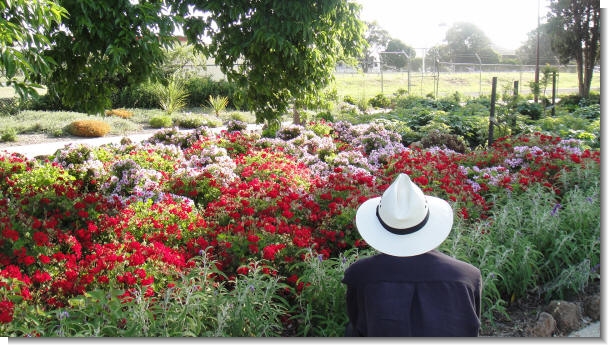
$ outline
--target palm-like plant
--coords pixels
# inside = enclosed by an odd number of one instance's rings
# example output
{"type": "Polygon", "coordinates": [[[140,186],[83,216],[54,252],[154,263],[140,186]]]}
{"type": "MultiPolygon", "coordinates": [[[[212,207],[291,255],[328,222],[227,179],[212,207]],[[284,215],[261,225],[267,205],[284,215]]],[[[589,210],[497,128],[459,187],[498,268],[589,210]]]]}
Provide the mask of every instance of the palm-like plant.
{"type": "Polygon", "coordinates": [[[213,109],[217,117],[218,116],[219,117],[220,112],[224,111],[228,104],[228,97],[216,96],[215,97],[210,95],[208,103],[213,109]]]}
{"type": "Polygon", "coordinates": [[[189,93],[186,88],[184,80],[175,74],[173,74],[170,79],[167,87],[159,89],[159,99],[160,107],[169,115],[182,109],[187,105],[187,100],[189,96],[189,93]]]}

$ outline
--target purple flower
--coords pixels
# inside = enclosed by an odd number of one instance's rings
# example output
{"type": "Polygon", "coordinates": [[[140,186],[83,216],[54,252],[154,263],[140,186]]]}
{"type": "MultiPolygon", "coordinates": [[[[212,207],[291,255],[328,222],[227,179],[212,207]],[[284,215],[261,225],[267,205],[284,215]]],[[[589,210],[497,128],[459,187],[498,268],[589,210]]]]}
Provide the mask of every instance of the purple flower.
{"type": "Polygon", "coordinates": [[[553,208],[551,214],[553,216],[555,216],[559,210],[560,208],[561,210],[561,204],[557,203],[553,208]]]}

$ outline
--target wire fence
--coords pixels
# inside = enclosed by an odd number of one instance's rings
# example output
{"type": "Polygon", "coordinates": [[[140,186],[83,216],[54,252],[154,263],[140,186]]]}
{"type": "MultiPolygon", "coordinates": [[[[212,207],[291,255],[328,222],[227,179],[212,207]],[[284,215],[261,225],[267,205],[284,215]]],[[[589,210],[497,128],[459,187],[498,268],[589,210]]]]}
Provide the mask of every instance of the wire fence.
{"type": "MultiPolygon", "coordinates": [[[[367,73],[363,73],[351,67],[339,66],[335,72],[337,93],[341,96],[348,95],[355,97],[364,98],[372,97],[378,94],[388,95],[407,92],[407,94],[422,97],[431,95],[436,98],[448,96],[458,92],[462,95],[472,97],[491,94],[492,78],[498,77],[498,93],[512,93],[516,86],[520,95],[532,94],[530,85],[535,79],[535,65],[491,64],[436,62],[414,71],[406,69],[375,68],[367,73]]],[[[578,82],[576,70],[576,65],[558,66],[551,66],[557,69],[556,88],[556,94],[570,94],[578,92],[578,82]]],[[[207,64],[203,66],[190,67],[195,74],[209,76],[216,80],[227,80],[217,64],[207,64]]],[[[600,66],[594,72],[591,91],[600,91],[600,66]]],[[[550,77],[548,83],[541,87],[541,94],[549,95],[552,91],[552,81],[550,77]]],[[[539,78],[543,79],[542,66],[539,78]]]]}
{"type": "MultiPolygon", "coordinates": [[[[337,69],[338,93],[361,97],[368,97],[377,94],[385,95],[406,92],[410,95],[431,96],[438,98],[450,95],[458,92],[463,95],[472,97],[491,94],[493,76],[498,78],[498,93],[512,93],[515,88],[520,95],[532,94],[531,82],[535,81],[536,65],[485,64],[436,62],[424,70],[410,71],[406,68],[402,69],[384,69],[376,68],[367,73],[360,73],[353,69],[343,67],[337,69]]],[[[556,78],[556,94],[567,94],[578,93],[578,80],[575,64],[565,66],[551,66],[557,69],[556,78]]],[[[543,74],[541,65],[539,75],[541,83],[541,93],[548,96],[552,91],[552,75],[546,84],[542,84],[543,74]]],[[[596,67],[594,71],[591,90],[600,91],[600,68],[596,67]]]]}

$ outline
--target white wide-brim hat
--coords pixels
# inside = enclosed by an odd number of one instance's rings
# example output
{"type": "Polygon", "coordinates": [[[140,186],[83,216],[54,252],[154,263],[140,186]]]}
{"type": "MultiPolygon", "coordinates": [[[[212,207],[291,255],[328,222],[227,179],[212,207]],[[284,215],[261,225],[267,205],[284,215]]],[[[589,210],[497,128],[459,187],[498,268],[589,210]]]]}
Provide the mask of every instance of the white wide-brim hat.
{"type": "Polygon", "coordinates": [[[453,211],[451,207],[445,200],[432,196],[424,195],[420,188],[412,182],[408,175],[401,173],[383,194],[382,196],[370,199],[361,204],[357,210],[356,217],[357,230],[366,243],[378,251],[389,255],[403,257],[419,255],[436,248],[449,236],[453,223],[453,211]]]}

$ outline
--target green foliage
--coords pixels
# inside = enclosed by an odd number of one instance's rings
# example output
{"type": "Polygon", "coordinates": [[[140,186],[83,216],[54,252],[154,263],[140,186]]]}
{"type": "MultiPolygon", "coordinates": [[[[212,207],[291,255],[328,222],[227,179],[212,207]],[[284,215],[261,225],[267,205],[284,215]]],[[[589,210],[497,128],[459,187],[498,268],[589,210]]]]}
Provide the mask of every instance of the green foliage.
{"type": "Polygon", "coordinates": [[[465,153],[467,150],[467,145],[463,138],[456,135],[442,132],[438,130],[435,130],[428,133],[421,139],[421,143],[424,148],[434,147],[447,148],[460,153],[465,153]]]}
{"type": "Polygon", "coordinates": [[[188,104],[189,107],[197,107],[206,102],[212,95],[226,97],[230,100],[227,106],[236,107],[236,103],[237,94],[240,92],[235,84],[224,80],[215,81],[209,76],[191,76],[186,79],[186,87],[189,93],[188,104]]]}
{"type": "Polygon", "coordinates": [[[531,120],[539,120],[543,113],[543,110],[542,105],[535,103],[526,102],[522,102],[517,106],[517,110],[520,114],[529,116],[531,120]]]}
{"type": "Polygon", "coordinates": [[[389,66],[393,68],[400,69],[404,68],[408,63],[411,60],[415,59],[416,52],[413,48],[407,45],[401,41],[397,39],[391,39],[388,43],[385,52],[390,52],[394,54],[381,54],[381,58],[385,66],[389,66]]]}
{"type": "Polygon", "coordinates": [[[166,87],[161,87],[158,94],[160,107],[169,115],[170,115],[183,109],[187,105],[188,93],[187,89],[185,87],[185,81],[175,73],[170,78],[166,87]]]}
{"type": "Polygon", "coordinates": [[[159,105],[159,90],[164,86],[159,82],[153,82],[147,81],[142,83],[133,85],[128,85],[119,89],[116,93],[113,94],[112,101],[112,106],[116,108],[122,107],[129,108],[157,109],[159,105]]]}
{"type": "Polygon", "coordinates": [[[155,116],[150,119],[149,123],[151,127],[156,128],[167,128],[172,126],[173,124],[173,119],[169,116],[165,115],[161,115],[159,116],[155,116]]]}
{"type": "Polygon", "coordinates": [[[20,104],[19,99],[15,97],[11,98],[0,98],[0,116],[15,115],[19,112],[21,107],[20,104]]]}
{"type": "Polygon", "coordinates": [[[225,110],[229,102],[228,97],[215,96],[215,97],[210,95],[208,101],[208,103],[214,111],[215,115],[219,117],[221,112],[225,110]]]}
{"type": "Polygon", "coordinates": [[[391,103],[390,99],[389,99],[383,94],[378,94],[369,100],[369,104],[373,107],[378,108],[386,108],[390,107],[391,103]]]}
{"type": "Polygon", "coordinates": [[[46,81],[49,95],[60,100],[62,104],[90,114],[98,114],[111,107],[111,98],[116,91],[126,85],[134,85],[147,80],[158,72],[165,57],[162,47],[174,42],[174,22],[176,17],[162,11],[167,7],[160,1],[142,1],[114,0],[102,2],[92,0],[74,1],[60,1],[70,15],[62,23],[62,28],[56,26],[49,37],[53,44],[46,55],[57,63],[46,81]]]}
{"type": "Polygon", "coordinates": [[[201,48],[213,56],[229,79],[244,89],[245,107],[255,111],[257,123],[267,122],[269,135],[276,133],[274,121],[284,114],[291,102],[303,100],[306,96],[319,94],[333,78],[333,70],[338,61],[358,56],[364,45],[363,34],[364,26],[357,16],[360,8],[358,4],[342,0],[284,2],[273,0],[265,0],[257,3],[233,1],[228,2],[215,0],[197,3],[193,8],[209,14],[207,22],[191,20],[185,31],[190,40],[200,42],[197,38],[204,33],[211,34],[211,43],[201,48]],[[217,29],[207,30],[212,23],[217,29]]]}
{"type": "Polygon", "coordinates": [[[599,119],[601,114],[601,109],[599,104],[593,104],[591,105],[577,108],[573,113],[573,116],[578,117],[589,120],[592,120],[599,119]]]}
{"type": "Polygon", "coordinates": [[[49,73],[54,62],[51,58],[45,56],[44,51],[52,43],[45,31],[58,24],[67,16],[66,10],[54,1],[46,0],[15,0],[13,1],[1,1],[0,6],[1,19],[0,24],[0,70],[3,77],[0,86],[12,86],[19,96],[23,99],[30,95],[37,95],[36,88],[39,88],[40,76],[49,73]]]}
{"type": "Polygon", "coordinates": [[[573,2],[567,1],[552,1],[549,6],[549,11],[547,16],[548,32],[552,47],[559,56],[560,62],[564,63],[574,59],[581,74],[579,81],[579,96],[584,98],[589,96],[594,67],[599,62],[600,52],[600,1],[573,2]]]}
{"type": "Polygon", "coordinates": [[[190,114],[186,115],[182,115],[177,117],[176,120],[176,125],[180,127],[180,128],[191,129],[197,128],[202,126],[206,123],[205,122],[202,116],[198,115],[199,116],[195,115],[190,114]]]}
{"type": "MultiPolygon", "coordinates": [[[[345,270],[359,258],[360,254],[355,248],[341,254],[336,258],[325,258],[321,255],[314,255],[311,250],[306,251],[304,261],[300,263],[298,268],[302,272],[297,282],[303,285],[303,289],[297,297],[297,308],[294,312],[296,321],[300,324],[298,336],[344,337],[345,328],[348,321],[346,310],[346,285],[341,283],[345,270]]],[[[362,256],[371,255],[367,250],[362,256]]]]}
{"type": "Polygon", "coordinates": [[[16,141],[17,132],[16,131],[14,128],[7,128],[9,129],[5,129],[0,132],[0,141],[5,142],[12,142],[16,141]]]}

